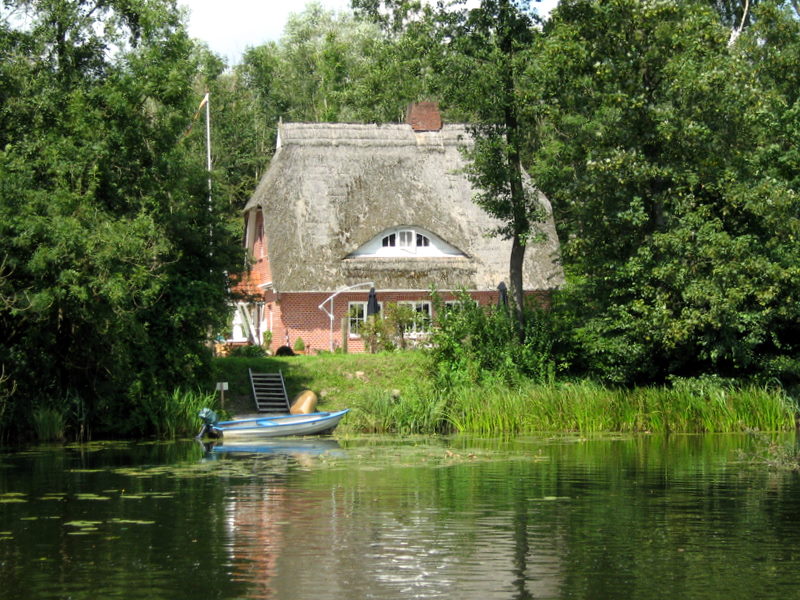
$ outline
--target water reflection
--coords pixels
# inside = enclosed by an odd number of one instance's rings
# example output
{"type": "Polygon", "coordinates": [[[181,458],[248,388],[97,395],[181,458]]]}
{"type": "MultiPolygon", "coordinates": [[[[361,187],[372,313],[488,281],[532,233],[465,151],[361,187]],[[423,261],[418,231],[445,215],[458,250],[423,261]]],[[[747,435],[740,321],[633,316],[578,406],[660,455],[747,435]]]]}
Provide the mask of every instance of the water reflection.
{"type": "Polygon", "coordinates": [[[270,477],[232,486],[225,502],[227,533],[225,545],[232,566],[231,579],[249,583],[249,598],[272,598],[275,594],[273,580],[277,573],[278,558],[284,551],[286,545],[284,532],[286,524],[293,520],[305,518],[307,497],[291,498],[289,478],[293,469],[311,467],[314,458],[322,455],[341,456],[342,452],[336,440],[327,438],[279,439],[257,443],[215,442],[205,443],[203,447],[206,459],[271,460],[270,477]]]}
{"type": "Polygon", "coordinates": [[[276,439],[260,442],[242,442],[218,440],[206,441],[197,440],[207,457],[214,457],[221,454],[236,454],[243,455],[252,454],[282,456],[289,456],[301,461],[304,456],[313,456],[325,453],[331,454],[342,448],[334,438],[318,438],[276,439]]]}
{"type": "MultiPolygon", "coordinates": [[[[492,501],[476,510],[458,504],[466,491],[463,483],[480,481],[492,487],[509,485],[508,473],[497,465],[466,464],[422,469],[411,464],[394,473],[391,456],[379,466],[366,462],[342,481],[343,471],[319,472],[327,481],[318,488],[312,481],[299,481],[305,474],[297,473],[291,478],[273,477],[267,482],[236,486],[226,504],[230,517],[229,546],[236,576],[251,583],[248,598],[507,598],[556,597],[560,582],[559,537],[549,522],[550,507],[558,498],[530,504],[530,486],[512,483],[512,501],[492,508],[492,501]]],[[[304,462],[301,455],[286,453],[293,459],[285,465],[289,474],[304,462]]],[[[454,452],[439,447],[439,454],[453,458],[454,452]]]]}
{"type": "Polygon", "coordinates": [[[541,436],[511,440],[437,439],[284,440],[254,447],[149,444],[39,449],[0,455],[0,598],[148,598],[289,599],[414,598],[516,599],[573,598],[654,600],[665,596],[698,599],[775,598],[800,596],[800,573],[793,567],[800,554],[800,479],[793,473],[749,466],[736,457],[753,443],[748,436],[616,437],[588,440],[575,436],[541,436]]]}

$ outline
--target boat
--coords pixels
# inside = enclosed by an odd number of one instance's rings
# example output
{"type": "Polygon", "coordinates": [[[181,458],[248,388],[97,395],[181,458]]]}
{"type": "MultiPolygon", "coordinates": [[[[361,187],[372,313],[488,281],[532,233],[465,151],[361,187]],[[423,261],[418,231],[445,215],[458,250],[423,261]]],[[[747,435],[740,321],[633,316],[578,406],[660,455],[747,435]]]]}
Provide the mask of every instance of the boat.
{"type": "Polygon", "coordinates": [[[204,424],[197,438],[206,437],[242,440],[255,440],[278,437],[318,435],[332,432],[349,409],[331,412],[317,412],[305,414],[265,416],[227,421],[218,421],[216,413],[208,409],[204,409],[198,414],[204,424]]]}

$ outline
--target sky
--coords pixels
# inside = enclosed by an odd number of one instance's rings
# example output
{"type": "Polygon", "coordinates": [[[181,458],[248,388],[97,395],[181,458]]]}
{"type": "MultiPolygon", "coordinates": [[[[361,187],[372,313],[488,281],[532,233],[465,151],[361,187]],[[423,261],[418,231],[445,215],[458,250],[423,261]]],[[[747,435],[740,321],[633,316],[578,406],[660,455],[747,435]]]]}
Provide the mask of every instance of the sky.
{"type": "MultiPolygon", "coordinates": [[[[291,13],[300,13],[311,0],[178,0],[178,2],[189,10],[189,33],[193,37],[207,42],[212,51],[227,59],[229,64],[239,63],[244,50],[250,46],[257,46],[267,41],[279,39],[291,13]]],[[[341,11],[350,9],[350,0],[318,0],[323,7],[329,10],[341,11]]]]}
{"type": "MultiPolygon", "coordinates": [[[[189,32],[191,36],[206,42],[212,51],[226,59],[229,65],[239,64],[243,51],[248,47],[259,45],[269,40],[277,41],[280,37],[290,14],[302,12],[309,0],[179,0],[179,3],[189,10],[189,32]]],[[[349,10],[351,0],[318,0],[323,7],[329,10],[340,11],[349,10]]],[[[534,5],[541,14],[546,13],[558,0],[544,0],[534,5]]]]}

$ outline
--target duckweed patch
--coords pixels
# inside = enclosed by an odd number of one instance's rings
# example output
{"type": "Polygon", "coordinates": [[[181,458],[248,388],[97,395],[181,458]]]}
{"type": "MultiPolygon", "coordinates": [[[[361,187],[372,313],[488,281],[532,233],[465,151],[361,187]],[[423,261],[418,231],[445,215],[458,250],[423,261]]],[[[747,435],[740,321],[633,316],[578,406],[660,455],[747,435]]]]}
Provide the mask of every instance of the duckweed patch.
{"type": "Polygon", "coordinates": [[[0,504],[4,504],[25,503],[29,500],[23,495],[18,496],[14,495],[12,496],[0,496],[0,504]]]}
{"type": "Polygon", "coordinates": [[[152,520],[142,520],[126,519],[114,518],[109,521],[109,523],[131,525],[151,525],[156,523],[152,520]]]}
{"type": "Polygon", "coordinates": [[[83,474],[88,473],[99,473],[104,472],[107,470],[105,469],[96,469],[80,468],[76,468],[74,469],[68,469],[67,472],[72,473],[79,473],[83,474]]]}
{"type": "Polygon", "coordinates": [[[107,496],[102,496],[97,494],[91,493],[79,493],[75,495],[75,500],[90,501],[108,501],[112,499],[107,496]]]}
{"type": "Polygon", "coordinates": [[[101,521],[89,521],[78,520],[74,521],[64,522],[65,526],[81,528],[82,529],[91,528],[95,528],[103,522],[101,521]]]}
{"type": "Polygon", "coordinates": [[[68,496],[64,493],[49,492],[40,497],[39,500],[46,501],[64,501],[68,496]]]}

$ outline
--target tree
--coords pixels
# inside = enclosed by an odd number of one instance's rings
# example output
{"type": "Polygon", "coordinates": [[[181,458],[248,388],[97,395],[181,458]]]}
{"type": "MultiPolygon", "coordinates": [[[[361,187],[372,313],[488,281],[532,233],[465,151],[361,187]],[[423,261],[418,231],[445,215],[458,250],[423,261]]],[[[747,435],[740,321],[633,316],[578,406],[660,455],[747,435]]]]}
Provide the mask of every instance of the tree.
{"type": "Polygon", "coordinates": [[[523,268],[526,246],[537,239],[536,223],[542,220],[544,213],[533,190],[524,181],[523,158],[528,140],[521,114],[519,79],[522,51],[530,46],[535,36],[535,19],[527,1],[501,0],[483,0],[477,8],[464,8],[462,2],[440,4],[436,9],[403,0],[393,2],[355,1],[354,7],[380,21],[392,31],[402,31],[407,46],[423,47],[422,40],[427,51],[425,58],[432,74],[426,91],[441,99],[447,111],[470,123],[475,145],[467,153],[469,160],[467,175],[477,190],[475,200],[489,214],[503,222],[495,233],[512,240],[509,273],[511,295],[522,333],[523,304],[523,268]]]}
{"type": "Polygon", "coordinates": [[[590,371],[617,382],[657,381],[674,374],[777,375],[787,382],[796,376],[785,365],[797,357],[797,249],[793,239],[798,226],[797,199],[786,175],[775,177],[764,167],[763,147],[774,147],[777,115],[785,114],[773,83],[758,80],[771,66],[756,55],[765,51],[763,33],[746,31],[734,47],[728,45],[729,33],[712,11],[700,4],[615,0],[605,3],[563,0],[547,25],[525,77],[534,101],[525,105],[539,120],[542,143],[532,163],[532,176],[553,201],[570,278],[570,292],[578,325],[576,335],[590,371]]]}
{"type": "MultiPolygon", "coordinates": [[[[275,123],[279,119],[262,105],[256,89],[247,79],[240,66],[232,69],[227,68],[225,62],[203,45],[196,45],[191,59],[199,66],[192,85],[198,99],[209,93],[211,124],[210,136],[215,194],[229,204],[225,214],[230,220],[229,227],[239,235],[241,227],[241,210],[257,185],[275,147],[275,123]]],[[[206,141],[204,129],[197,124],[192,128],[200,130],[195,135],[187,135],[184,143],[198,156],[206,156],[206,141]]]]}
{"type": "Polygon", "coordinates": [[[453,27],[448,33],[449,42],[443,55],[444,65],[443,91],[446,100],[473,116],[471,120],[475,144],[469,154],[468,176],[478,190],[475,200],[488,213],[504,222],[496,233],[512,240],[509,270],[511,298],[521,326],[524,312],[523,267],[526,246],[536,239],[535,223],[544,216],[534,191],[523,182],[524,135],[519,92],[520,54],[534,41],[533,20],[526,1],[518,4],[510,0],[485,0],[476,8],[459,13],[450,12],[442,16],[453,27]]]}
{"type": "Polygon", "coordinates": [[[718,14],[723,23],[730,28],[743,29],[754,23],[755,16],[761,5],[778,5],[787,7],[794,11],[795,15],[800,15],[800,2],[797,0],[764,0],[705,0],[718,14]]]}
{"type": "Polygon", "coordinates": [[[13,301],[0,304],[0,362],[14,390],[5,421],[23,423],[35,405],[52,405],[72,416],[74,426],[118,431],[138,429],[145,398],[202,377],[211,357],[204,343],[210,329],[221,327],[227,315],[223,271],[234,271],[240,263],[238,242],[225,226],[223,203],[209,210],[204,156],[190,152],[183,135],[200,99],[190,87],[198,69],[179,13],[169,1],[9,0],[4,4],[0,30],[2,101],[0,108],[0,254],[3,264],[3,288],[13,289],[13,301]]]}
{"type": "Polygon", "coordinates": [[[237,69],[246,85],[258,98],[264,115],[274,123],[280,118],[295,121],[329,122],[334,121],[350,121],[358,118],[359,106],[368,105],[370,98],[358,98],[351,89],[372,66],[369,60],[380,34],[376,26],[355,19],[352,14],[326,11],[318,3],[310,3],[303,12],[291,15],[283,35],[278,43],[269,43],[247,50],[242,65],[237,69]]]}

